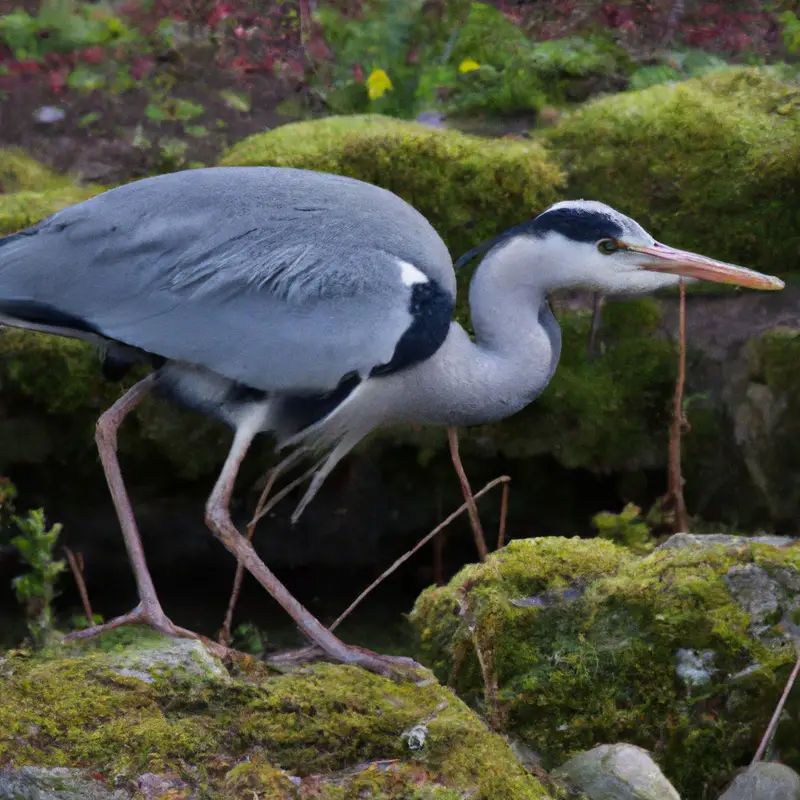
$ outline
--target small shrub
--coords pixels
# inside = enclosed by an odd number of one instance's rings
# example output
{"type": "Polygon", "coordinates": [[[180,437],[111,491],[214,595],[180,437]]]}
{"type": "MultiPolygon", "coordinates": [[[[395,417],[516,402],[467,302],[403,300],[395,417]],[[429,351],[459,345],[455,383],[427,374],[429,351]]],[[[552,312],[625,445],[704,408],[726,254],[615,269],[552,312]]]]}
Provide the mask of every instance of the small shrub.
{"type": "Polygon", "coordinates": [[[53,627],[52,602],[56,596],[56,584],[60,575],[66,568],[65,561],[54,559],[54,551],[62,526],[58,522],[48,530],[43,509],[36,509],[28,512],[27,516],[14,516],[14,522],[20,531],[20,535],[13,537],[10,543],[16,548],[31,571],[15,578],[12,583],[19,601],[25,606],[29,629],[35,643],[41,644],[53,627]]]}

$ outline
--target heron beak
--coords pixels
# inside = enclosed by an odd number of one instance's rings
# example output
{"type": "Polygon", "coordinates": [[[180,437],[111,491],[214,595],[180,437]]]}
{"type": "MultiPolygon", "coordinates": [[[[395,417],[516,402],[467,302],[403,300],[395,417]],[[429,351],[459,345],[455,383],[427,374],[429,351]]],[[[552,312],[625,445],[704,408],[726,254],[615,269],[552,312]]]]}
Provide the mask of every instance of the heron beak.
{"type": "Polygon", "coordinates": [[[737,285],[762,290],[779,290],[784,288],[784,282],[777,278],[745,268],[718,261],[693,253],[672,248],[656,242],[653,246],[625,245],[626,249],[647,257],[640,266],[644,270],[673,274],[685,277],[737,285]]]}

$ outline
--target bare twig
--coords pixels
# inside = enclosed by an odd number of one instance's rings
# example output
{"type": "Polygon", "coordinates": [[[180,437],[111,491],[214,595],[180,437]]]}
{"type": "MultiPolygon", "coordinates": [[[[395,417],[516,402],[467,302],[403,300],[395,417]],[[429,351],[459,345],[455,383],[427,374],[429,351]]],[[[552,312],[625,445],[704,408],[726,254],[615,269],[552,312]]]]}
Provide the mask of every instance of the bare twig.
{"type": "Polygon", "coordinates": [[[86,618],[89,625],[93,625],[93,615],[83,575],[83,559],[82,554],[75,555],[70,548],[64,546],[64,550],[70,567],[77,585],[83,606],[86,618]]]}
{"type": "Polygon", "coordinates": [[[489,714],[489,721],[491,728],[497,731],[504,727],[504,716],[499,700],[499,690],[494,663],[493,652],[489,649],[483,648],[480,643],[475,619],[469,601],[468,589],[464,588],[462,595],[461,613],[467,625],[482,674],[485,700],[489,714]]]}
{"type": "Polygon", "coordinates": [[[451,458],[460,482],[463,494],[466,501],[471,525],[480,560],[485,562],[488,552],[483,531],[475,502],[459,453],[458,431],[454,426],[449,426],[447,430],[450,449],[451,458]]]}
{"type": "Polygon", "coordinates": [[[798,647],[798,657],[788,679],[783,692],[774,712],[756,753],[751,763],[751,765],[756,763],[761,760],[775,732],[781,714],[789,694],[800,670],[800,647],[798,647]]]}
{"type": "Polygon", "coordinates": [[[596,354],[597,344],[597,338],[599,333],[602,317],[603,295],[599,292],[594,292],[592,300],[592,315],[590,332],[587,351],[587,357],[589,362],[593,361],[596,354]]]}
{"type": "Polygon", "coordinates": [[[678,372],[676,380],[669,445],[668,484],[668,495],[672,502],[674,510],[674,519],[673,526],[674,532],[684,532],[688,530],[688,517],[683,492],[683,480],[681,472],[681,435],[685,423],[683,411],[683,396],[685,380],[686,345],[686,295],[685,284],[681,280],[680,287],[679,328],[679,355],[678,372]]]}
{"type": "MultiPolygon", "coordinates": [[[[407,552],[399,558],[357,597],[328,629],[333,632],[341,623],[366,597],[370,593],[391,574],[421,548],[425,545],[465,511],[469,509],[469,504],[465,502],[407,552]]],[[[510,482],[510,477],[503,475],[491,481],[472,497],[473,502],[476,501],[496,486],[510,482]]]]}
{"type": "MultiPolygon", "coordinates": [[[[217,639],[224,646],[228,646],[230,642],[233,615],[237,604],[242,584],[244,569],[242,562],[237,560],[237,566],[232,590],[222,628],[217,639]]],[[[259,498],[253,517],[247,526],[247,540],[252,540],[257,522],[271,490],[280,472],[277,467],[269,471],[265,486],[259,498]]]]}
{"type": "Polygon", "coordinates": [[[504,546],[506,529],[509,494],[510,488],[509,483],[505,483],[503,486],[501,498],[501,508],[498,535],[497,549],[500,550],[504,546]]]}

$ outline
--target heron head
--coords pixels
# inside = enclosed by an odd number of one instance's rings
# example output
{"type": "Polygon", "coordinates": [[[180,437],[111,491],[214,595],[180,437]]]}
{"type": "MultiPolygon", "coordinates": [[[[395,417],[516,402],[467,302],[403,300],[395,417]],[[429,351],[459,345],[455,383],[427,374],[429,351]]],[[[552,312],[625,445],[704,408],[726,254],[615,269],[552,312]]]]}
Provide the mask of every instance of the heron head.
{"type": "Polygon", "coordinates": [[[699,279],[765,290],[779,290],[785,285],[777,278],[659,243],[634,220],[600,202],[580,200],[558,202],[529,222],[518,225],[462,257],[458,263],[463,263],[477,253],[495,247],[507,248],[508,262],[528,272],[532,263],[537,264],[532,279],[545,282],[546,288],[567,287],[582,287],[610,294],[646,292],[676,284],[683,280],[690,283],[699,279]]]}
{"type": "Polygon", "coordinates": [[[605,204],[594,201],[567,201],[554,204],[529,224],[538,237],[549,240],[550,248],[561,251],[560,259],[565,266],[565,272],[575,283],[609,293],[650,291],[685,281],[705,280],[765,290],[780,290],[785,285],[778,278],[666,245],[657,241],[635,221],[605,204]]]}

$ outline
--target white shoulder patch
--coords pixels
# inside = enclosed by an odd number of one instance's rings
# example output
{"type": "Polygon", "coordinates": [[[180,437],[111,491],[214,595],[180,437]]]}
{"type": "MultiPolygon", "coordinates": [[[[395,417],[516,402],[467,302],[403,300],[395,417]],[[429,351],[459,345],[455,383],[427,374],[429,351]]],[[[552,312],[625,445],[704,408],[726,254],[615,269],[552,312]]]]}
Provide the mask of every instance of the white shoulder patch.
{"type": "Polygon", "coordinates": [[[425,274],[411,263],[400,260],[397,261],[401,271],[401,279],[404,285],[408,286],[412,286],[419,283],[427,283],[429,279],[425,274]]]}

